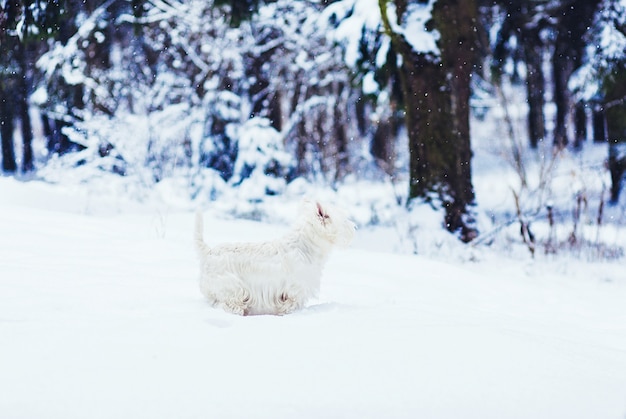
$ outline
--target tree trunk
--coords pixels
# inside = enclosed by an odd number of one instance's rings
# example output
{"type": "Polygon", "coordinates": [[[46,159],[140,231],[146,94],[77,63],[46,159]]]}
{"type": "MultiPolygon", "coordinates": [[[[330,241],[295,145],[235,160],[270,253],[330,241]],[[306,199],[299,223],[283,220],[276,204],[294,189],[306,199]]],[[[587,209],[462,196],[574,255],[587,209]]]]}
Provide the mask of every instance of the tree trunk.
{"type": "MultiPolygon", "coordinates": [[[[396,51],[402,58],[400,72],[405,110],[405,121],[409,140],[410,168],[409,199],[419,198],[430,199],[433,193],[437,194],[445,209],[445,219],[447,230],[459,233],[462,241],[471,241],[477,234],[469,214],[469,206],[474,203],[474,193],[471,181],[471,161],[469,113],[470,82],[475,46],[476,5],[474,1],[440,0],[434,5],[433,16],[434,25],[440,34],[439,47],[441,51],[440,57],[416,52],[401,34],[394,33],[387,16],[387,0],[379,0],[381,12],[386,30],[396,51]]],[[[395,5],[401,22],[401,11],[406,9],[406,2],[398,0],[395,5]]]]}
{"type": "Polygon", "coordinates": [[[554,85],[554,100],[556,107],[556,116],[554,136],[554,145],[563,149],[568,143],[567,124],[572,102],[571,95],[567,85],[572,74],[581,64],[581,59],[585,46],[585,35],[592,23],[594,15],[600,0],[572,0],[568,2],[561,2],[554,12],[554,16],[559,16],[556,31],[555,49],[552,62],[554,85]]]}
{"type": "Polygon", "coordinates": [[[373,124],[374,128],[370,145],[370,152],[377,164],[383,171],[389,175],[393,175],[395,167],[395,140],[398,136],[399,128],[402,124],[402,120],[397,116],[398,102],[394,99],[390,99],[387,106],[385,106],[386,109],[375,123],[373,124]]]}
{"type": "Polygon", "coordinates": [[[573,66],[568,54],[570,52],[563,40],[558,41],[558,36],[553,59],[554,100],[556,108],[556,115],[554,133],[554,145],[558,148],[563,148],[567,146],[569,142],[567,131],[567,118],[569,113],[570,95],[567,85],[569,78],[573,71],[573,66]]]}
{"type": "MultiPolygon", "coordinates": [[[[246,74],[249,79],[254,79],[255,83],[250,86],[249,91],[252,101],[251,116],[256,116],[267,117],[270,121],[271,126],[280,132],[282,128],[282,119],[280,89],[272,84],[272,82],[268,77],[267,70],[264,70],[264,65],[275,59],[274,55],[278,49],[278,46],[266,50],[256,55],[251,54],[247,57],[248,63],[246,67],[246,74]]],[[[257,41],[263,44],[269,43],[275,40],[276,33],[270,31],[257,41]]]]}
{"type": "Polygon", "coordinates": [[[586,105],[582,103],[579,103],[575,105],[574,118],[575,138],[574,147],[578,149],[582,148],[584,142],[587,138],[587,124],[586,105]]]}
{"type": "Polygon", "coordinates": [[[610,197],[610,203],[618,203],[623,178],[626,171],[626,141],[609,141],[609,154],[608,163],[611,180],[610,197]]]}
{"type": "Polygon", "coordinates": [[[18,102],[19,115],[21,122],[21,129],[23,145],[22,172],[30,172],[33,168],[33,151],[32,147],[33,133],[28,101],[30,76],[28,56],[26,47],[23,43],[19,43],[16,48],[16,56],[21,73],[21,77],[18,78],[18,87],[19,91],[17,96],[18,102]]]}
{"type": "Polygon", "coordinates": [[[32,171],[34,167],[32,142],[33,138],[33,131],[29,111],[27,93],[23,91],[20,98],[20,102],[19,110],[20,108],[21,129],[23,142],[22,159],[22,171],[27,172],[32,171]]]}
{"type": "Polygon", "coordinates": [[[332,134],[334,145],[335,157],[335,181],[341,180],[350,172],[349,168],[348,147],[348,136],[346,124],[338,122],[347,120],[345,108],[342,104],[346,102],[344,95],[348,94],[348,88],[339,81],[333,89],[336,100],[335,106],[330,110],[332,113],[332,121],[336,121],[332,126],[332,134]]]}
{"type": "Polygon", "coordinates": [[[474,192],[471,180],[471,153],[469,114],[470,110],[469,104],[471,92],[470,85],[475,57],[476,41],[477,9],[475,0],[439,0],[435,5],[433,12],[435,24],[441,35],[439,43],[441,48],[443,69],[449,88],[445,101],[450,103],[450,114],[441,117],[452,122],[452,141],[445,153],[451,154],[447,160],[448,176],[446,180],[451,200],[447,207],[447,227],[452,231],[460,231],[462,240],[471,241],[477,234],[469,213],[469,206],[474,204],[474,192]]]}
{"type": "Polygon", "coordinates": [[[616,203],[619,198],[623,178],[626,171],[626,65],[620,66],[616,66],[611,76],[605,83],[605,110],[607,134],[609,147],[608,155],[609,153],[608,164],[612,182],[611,187],[611,202],[616,203]]]}
{"type": "Polygon", "coordinates": [[[5,172],[15,172],[17,168],[15,157],[13,138],[14,124],[14,103],[9,99],[13,96],[3,89],[0,92],[0,133],[2,148],[2,170],[5,172]]]}
{"type": "Polygon", "coordinates": [[[527,68],[526,84],[528,107],[528,131],[530,146],[537,149],[539,143],[545,138],[545,120],[543,111],[545,102],[544,98],[545,80],[542,69],[542,53],[537,36],[524,36],[524,50],[527,68]]]}
{"type": "Polygon", "coordinates": [[[604,112],[602,106],[598,104],[599,105],[595,105],[592,111],[592,120],[593,138],[594,142],[598,143],[607,142],[606,129],[606,124],[604,112]]]}

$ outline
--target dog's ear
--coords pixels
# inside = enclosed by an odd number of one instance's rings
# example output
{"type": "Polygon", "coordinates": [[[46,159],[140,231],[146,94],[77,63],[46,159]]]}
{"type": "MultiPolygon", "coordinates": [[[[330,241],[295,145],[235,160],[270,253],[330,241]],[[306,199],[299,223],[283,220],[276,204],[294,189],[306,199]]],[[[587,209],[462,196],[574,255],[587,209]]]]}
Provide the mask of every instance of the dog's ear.
{"type": "Polygon", "coordinates": [[[317,212],[317,213],[321,220],[325,220],[329,218],[329,216],[327,212],[319,202],[316,202],[317,212]]]}

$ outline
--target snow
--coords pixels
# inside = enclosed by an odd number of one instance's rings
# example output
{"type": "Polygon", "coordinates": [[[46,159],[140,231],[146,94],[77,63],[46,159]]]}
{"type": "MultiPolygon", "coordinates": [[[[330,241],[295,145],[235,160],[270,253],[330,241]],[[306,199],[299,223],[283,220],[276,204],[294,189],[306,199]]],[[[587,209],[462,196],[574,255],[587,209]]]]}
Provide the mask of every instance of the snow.
{"type": "Polygon", "coordinates": [[[375,80],[373,72],[368,72],[368,73],[364,75],[362,83],[363,83],[363,93],[366,94],[374,94],[380,91],[378,84],[375,80]]]}
{"type": "MultiPolygon", "coordinates": [[[[334,252],[324,273],[320,297],[303,310],[287,316],[238,317],[209,307],[197,288],[197,266],[191,242],[193,209],[149,198],[142,203],[119,196],[87,193],[84,186],[68,183],[21,182],[4,176],[0,181],[0,410],[2,418],[245,418],[418,418],[623,418],[626,413],[626,273],[621,262],[587,263],[573,259],[566,262],[547,259],[513,258],[485,249],[443,244],[441,257],[390,253],[383,249],[395,233],[386,228],[362,226],[352,248],[334,252]]],[[[285,219],[294,218],[295,198],[287,191],[280,201],[271,201],[279,217],[273,221],[255,222],[229,216],[217,201],[205,209],[206,238],[209,243],[273,238],[286,231],[285,219]]],[[[373,191],[352,186],[335,196],[340,200],[365,199],[373,191]]],[[[431,232],[422,228],[416,234],[431,237],[431,232]]]]}
{"type": "Polygon", "coordinates": [[[336,29],[329,32],[329,37],[334,41],[341,43],[345,49],[344,58],[349,67],[354,68],[359,58],[359,42],[364,28],[371,31],[377,31],[380,25],[381,19],[379,6],[376,0],[343,0],[329,5],[324,10],[319,21],[326,20],[331,20],[332,16],[339,22],[336,29]]]}
{"type": "Polygon", "coordinates": [[[432,54],[437,57],[441,54],[437,45],[440,35],[437,30],[428,31],[426,25],[432,18],[432,10],[436,0],[430,0],[424,4],[418,3],[412,3],[408,5],[405,14],[403,15],[401,24],[397,24],[396,8],[394,2],[389,2],[387,6],[387,12],[389,16],[389,21],[392,26],[392,31],[403,36],[416,52],[424,54],[432,54]]]}
{"type": "MultiPolygon", "coordinates": [[[[357,61],[360,57],[360,50],[364,30],[373,33],[381,31],[381,16],[378,1],[374,0],[342,0],[327,6],[322,14],[320,20],[338,20],[337,28],[329,32],[331,40],[338,42],[344,47],[344,59],[349,67],[357,67],[357,61]]],[[[393,32],[403,36],[409,44],[417,53],[432,54],[437,57],[441,54],[437,45],[440,35],[437,30],[427,30],[426,25],[432,18],[432,10],[436,0],[430,0],[427,2],[409,3],[400,23],[396,15],[396,7],[394,2],[388,2],[386,7],[388,16],[393,32]]],[[[376,58],[376,66],[380,68],[385,64],[390,41],[388,37],[383,37],[376,58]]]]}
{"type": "Polygon", "coordinates": [[[568,83],[568,87],[575,92],[580,100],[589,102],[598,101],[602,94],[599,82],[604,77],[611,77],[614,66],[622,61],[626,47],[626,35],[623,30],[626,20],[626,1],[620,0],[618,1],[603,1],[598,8],[594,24],[587,36],[586,58],[584,64],[575,72],[568,83]]]}
{"type": "MultiPolygon", "coordinates": [[[[153,87],[137,90],[137,112],[121,109],[113,119],[86,114],[86,120],[65,133],[88,149],[62,156],[46,156],[42,137],[34,140],[41,167],[28,179],[0,177],[0,418],[334,418],[625,418],[626,412],[626,273],[624,266],[626,200],[605,206],[610,178],[604,165],[607,145],[585,144],[584,151],[555,153],[546,141],[535,152],[522,147],[527,108],[520,95],[506,89],[512,103],[487,97],[479,126],[472,120],[473,173],[480,244],[464,245],[442,228],[442,213],[423,203],[406,210],[406,145],[398,146],[398,172],[389,178],[373,172],[367,142],[350,145],[365,155],[346,178],[336,182],[300,178],[286,182],[295,163],[282,144],[283,138],[261,117],[237,124],[248,111],[237,86],[230,91],[218,90],[225,79],[244,80],[241,44],[251,39],[249,32],[229,30],[219,9],[212,13],[218,44],[195,43],[189,33],[204,32],[203,13],[185,13],[205,4],[200,1],[185,9],[158,2],[143,22],[173,19],[160,24],[203,75],[227,58],[229,72],[199,79],[207,92],[202,101],[190,93],[197,81],[160,71],[153,87]],[[237,317],[209,307],[197,289],[198,268],[191,242],[194,209],[204,208],[208,243],[269,239],[284,233],[305,193],[347,208],[359,228],[353,247],[334,252],[324,273],[320,297],[290,316],[237,317]],[[223,134],[238,141],[230,179],[198,163],[214,144],[207,136],[206,112],[213,112],[226,124],[223,134]],[[528,221],[537,240],[534,258],[520,238],[520,226],[513,199],[518,194],[522,219],[528,221]],[[525,170],[517,173],[512,162],[513,148],[521,152],[525,170]],[[516,132],[511,136],[502,120],[506,109],[516,132]],[[548,225],[546,206],[553,208],[556,226],[548,225]],[[104,158],[99,147],[111,145],[104,158]]],[[[321,86],[339,73],[325,71],[334,56],[326,52],[307,57],[299,41],[320,33],[345,48],[345,62],[354,68],[359,58],[359,41],[380,31],[380,8],[376,0],[342,0],[328,5],[318,19],[305,19],[309,6],[272,2],[259,10],[260,27],[287,30],[291,61],[277,67],[308,72],[310,82],[321,86]],[[277,8],[300,7],[290,23],[275,22],[277,8]]],[[[82,67],[79,46],[102,22],[90,16],[65,48],[56,47],[37,64],[51,77],[58,70],[66,83],[85,82],[101,95],[82,67]]],[[[437,33],[424,30],[435,0],[408,5],[403,21],[394,25],[420,53],[436,53],[437,33]]],[[[324,92],[300,103],[284,129],[285,133],[309,110],[322,104],[332,110],[337,102],[324,92]]],[[[371,67],[362,79],[364,92],[383,97],[371,67]]],[[[390,45],[387,36],[376,46],[374,67],[382,68],[390,45]]],[[[188,64],[172,47],[167,54],[174,66],[188,64]]],[[[40,105],[52,100],[41,88],[30,100],[40,105]]],[[[585,81],[595,70],[578,74],[578,83],[594,94],[585,81]]],[[[602,43],[620,34],[599,33],[602,43]]],[[[271,41],[259,48],[269,49],[277,45],[271,41]]]]}

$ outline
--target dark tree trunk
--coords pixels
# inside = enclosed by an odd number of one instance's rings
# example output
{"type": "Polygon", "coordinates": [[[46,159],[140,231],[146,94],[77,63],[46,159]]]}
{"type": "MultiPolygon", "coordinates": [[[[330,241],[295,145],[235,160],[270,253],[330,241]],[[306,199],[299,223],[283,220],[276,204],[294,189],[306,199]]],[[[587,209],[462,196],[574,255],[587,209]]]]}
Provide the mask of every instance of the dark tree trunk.
{"type": "Polygon", "coordinates": [[[573,66],[571,60],[568,55],[569,50],[565,40],[557,41],[553,58],[554,101],[556,108],[556,112],[554,134],[554,145],[558,148],[563,148],[567,146],[569,142],[567,131],[567,118],[569,113],[570,99],[570,94],[567,85],[569,78],[573,71],[573,66]]]}
{"type": "Polygon", "coordinates": [[[606,120],[607,133],[609,148],[608,164],[612,182],[611,187],[611,202],[615,203],[618,201],[625,171],[626,171],[626,65],[621,66],[616,66],[610,78],[605,81],[605,103],[604,105],[606,120]]]}
{"type": "MultiPolygon", "coordinates": [[[[442,53],[439,58],[416,52],[403,36],[393,32],[390,23],[386,19],[386,0],[380,0],[381,13],[387,32],[391,37],[393,47],[402,58],[400,71],[405,111],[405,120],[409,139],[410,169],[409,199],[418,198],[429,199],[433,192],[438,194],[446,211],[445,221],[447,229],[452,232],[458,232],[463,241],[471,241],[477,234],[469,215],[469,208],[474,202],[474,193],[471,178],[471,158],[469,120],[470,81],[475,47],[476,5],[474,1],[440,0],[436,3],[433,12],[434,27],[440,32],[439,47],[442,53]]],[[[396,4],[399,17],[406,8],[406,2],[398,0],[396,4]]]]}
{"type": "Polygon", "coordinates": [[[54,142],[55,144],[54,135],[54,131],[53,122],[45,113],[41,113],[41,118],[42,128],[44,136],[46,139],[46,147],[49,152],[53,152],[54,142]]]}
{"type": "Polygon", "coordinates": [[[390,175],[393,174],[394,160],[394,147],[393,147],[395,136],[395,129],[394,124],[395,122],[393,118],[387,118],[379,121],[375,124],[375,128],[370,145],[370,152],[379,167],[386,173],[390,175]]]}
{"type": "MultiPolygon", "coordinates": [[[[346,127],[344,123],[334,123],[333,128],[334,139],[336,150],[335,163],[336,167],[335,174],[335,181],[341,180],[349,172],[348,145],[348,139],[346,131],[346,127]]],[[[333,118],[334,121],[344,121],[345,119],[344,113],[339,106],[335,106],[333,118]]]]}
{"type": "Polygon", "coordinates": [[[17,171],[17,166],[15,157],[13,137],[14,127],[14,113],[15,105],[10,99],[12,96],[5,90],[0,90],[0,133],[2,148],[2,171],[11,173],[17,171]]]}
{"type": "Polygon", "coordinates": [[[594,142],[598,143],[607,142],[606,127],[606,123],[604,111],[601,105],[595,105],[592,111],[592,120],[593,138],[594,142]]]}
{"type": "Polygon", "coordinates": [[[33,134],[31,121],[28,106],[28,100],[25,98],[21,98],[20,109],[21,128],[23,143],[22,171],[26,172],[32,171],[34,167],[32,142],[33,138],[33,134]]]}
{"type": "Polygon", "coordinates": [[[608,163],[611,180],[610,196],[610,200],[613,204],[618,202],[625,171],[626,173],[626,141],[614,141],[609,143],[609,154],[608,163]]]}
{"type": "MultiPolygon", "coordinates": [[[[428,198],[432,192],[439,188],[443,175],[446,170],[441,148],[444,141],[449,141],[443,121],[436,116],[446,112],[447,108],[441,94],[436,93],[445,89],[443,75],[439,70],[434,57],[417,53],[401,34],[393,33],[392,26],[387,20],[387,0],[379,0],[381,12],[387,33],[390,37],[395,51],[402,59],[402,64],[399,70],[408,139],[408,143],[410,159],[409,164],[409,199],[420,197],[428,198]]],[[[396,8],[401,10],[401,4],[396,8]]]]}
{"type": "Polygon", "coordinates": [[[452,123],[452,141],[445,154],[450,153],[447,160],[448,174],[446,181],[451,201],[447,206],[447,227],[452,231],[460,231],[462,240],[470,242],[478,233],[468,220],[469,206],[474,204],[474,192],[471,180],[471,153],[469,114],[470,110],[469,104],[471,92],[470,84],[477,45],[476,35],[477,17],[477,8],[475,0],[439,0],[435,5],[433,12],[435,24],[441,34],[440,43],[445,78],[449,87],[449,96],[444,99],[449,103],[450,114],[446,115],[452,123]]]}
{"type": "Polygon", "coordinates": [[[567,85],[572,74],[581,64],[581,59],[585,46],[584,36],[592,24],[594,15],[600,0],[573,0],[566,2],[562,2],[554,13],[559,17],[556,29],[556,36],[554,53],[552,62],[554,87],[554,100],[556,107],[556,115],[554,137],[554,143],[556,147],[563,148],[569,143],[567,128],[567,123],[572,103],[571,94],[567,85]]]}
{"type": "Polygon", "coordinates": [[[367,120],[367,109],[366,102],[365,98],[361,96],[356,100],[355,105],[355,114],[357,123],[357,127],[358,131],[361,136],[365,136],[368,131],[369,122],[367,120]]]}
{"type": "Polygon", "coordinates": [[[587,138],[587,123],[586,106],[582,103],[578,103],[575,107],[574,115],[575,139],[574,146],[578,149],[582,148],[584,142],[587,138]]]}
{"type": "Polygon", "coordinates": [[[16,57],[19,62],[19,67],[22,73],[18,80],[18,87],[19,91],[17,96],[18,102],[19,115],[21,122],[21,130],[23,143],[22,172],[30,172],[33,168],[33,151],[32,147],[33,133],[31,120],[29,112],[29,104],[28,104],[30,75],[28,51],[21,42],[17,47],[17,52],[16,57]]]}
{"type": "Polygon", "coordinates": [[[527,70],[526,83],[528,107],[528,131],[530,146],[537,149],[539,142],[544,140],[545,134],[544,101],[545,80],[542,69],[542,51],[538,40],[530,43],[530,39],[539,38],[527,36],[523,38],[526,40],[524,47],[527,70]]]}
{"type": "Polygon", "coordinates": [[[295,152],[297,164],[296,167],[296,176],[302,176],[307,175],[311,169],[308,161],[307,160],[307,143],[305,140],[307,137],[307,130],[305,126],[305,122],[301,120],[297,123],[295,136],[296,144],[296,148],[295,152]]]}
{"type": "Polygon", "coordinates": [[[391,100],[389,104],[389,112],[386,112],[374,125],[374,130],[370,146],[370,152],[379,167],[386,173],[390,175],[394,174],[395,160],[395,140],[397,137],[401,121],[398,117],[396,112],[398,105],[395,100],[391,100]]]}
{"type": "Polygon", "coordinates": [[[14,55],[15,44],[14,37],[10,36],[9,33],[16,21],[21,6],[19,2],[11,1],[0,4],[0,139],[2,154],[2,171],[11,173],[17,170],[14,147],[14,122],[16,105],[14,76],[15,70],[11,68],[14,55]]]}

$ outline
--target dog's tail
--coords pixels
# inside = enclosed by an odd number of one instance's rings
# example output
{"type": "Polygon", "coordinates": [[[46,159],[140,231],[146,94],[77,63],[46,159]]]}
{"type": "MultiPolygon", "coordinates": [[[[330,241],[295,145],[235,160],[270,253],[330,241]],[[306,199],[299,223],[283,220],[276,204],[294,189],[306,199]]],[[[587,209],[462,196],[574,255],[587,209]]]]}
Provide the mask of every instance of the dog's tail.
{"type": "Polygon", "coordinates": [[[203,216],[201,212],[197,211],[195,215],[195,219],[194,240],[197,253],[200,255],[208,252],[209,248],[206,244],[203,239],[203,231],[204,229],[203,216]]]}

